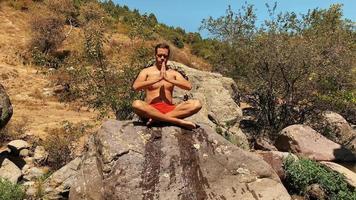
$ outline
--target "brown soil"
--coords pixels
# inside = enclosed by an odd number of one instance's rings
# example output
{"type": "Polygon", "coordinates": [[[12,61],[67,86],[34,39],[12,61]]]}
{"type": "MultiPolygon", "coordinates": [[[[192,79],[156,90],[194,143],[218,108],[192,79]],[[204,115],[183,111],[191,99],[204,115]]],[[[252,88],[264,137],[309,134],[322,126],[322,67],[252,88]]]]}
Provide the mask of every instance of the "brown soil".
{"type": "Polygon", "coordinates": [[[30,37],[29,26],[28,20],[30,13],[26,11],[19,11],[12,8],[1,3],[0,6],[0,82],[5,88],[12,102],[14,113],[10,122],[26,121],[26,133],[41,137],[46,135],[46,129],[61,126],[60,123],[66,120],[73,123],[84,122],[93,122],[95,117],[95,113],[83,110],[76,110],[70,106],[60,102],[54,97],[50,93],[52,87],[48,75],[39,72],[39,68],[29,65],[24,65],[20,55],[24,53],[30,37]]]}

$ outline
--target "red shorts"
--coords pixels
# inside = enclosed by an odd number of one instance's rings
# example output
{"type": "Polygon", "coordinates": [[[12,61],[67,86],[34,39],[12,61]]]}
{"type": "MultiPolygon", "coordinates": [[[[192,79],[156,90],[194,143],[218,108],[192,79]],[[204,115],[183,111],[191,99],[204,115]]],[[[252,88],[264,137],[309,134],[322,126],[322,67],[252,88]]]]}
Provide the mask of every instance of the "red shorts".
{"type": "Polygon", "coordinates": [[[151,103],[150,105],[152,106],[159,111],[164,114],[165,114],[175,109],[176,106],[172,104],[168,104],[164,102],[159,102],[155,103],[151,103]]]}

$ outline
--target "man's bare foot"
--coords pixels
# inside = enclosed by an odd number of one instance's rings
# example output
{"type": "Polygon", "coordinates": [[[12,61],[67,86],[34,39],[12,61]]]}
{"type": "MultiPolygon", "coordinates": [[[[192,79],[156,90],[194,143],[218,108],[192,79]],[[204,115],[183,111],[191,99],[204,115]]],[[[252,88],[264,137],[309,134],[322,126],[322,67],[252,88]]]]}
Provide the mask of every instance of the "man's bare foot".
{"type": "Polygon", "coordinates": [[[181,121],[180,125],[188,129],[193,129],[197,128],[196,124],[194,124],[194,123],[189,121],[181,120],[181,121]]]}

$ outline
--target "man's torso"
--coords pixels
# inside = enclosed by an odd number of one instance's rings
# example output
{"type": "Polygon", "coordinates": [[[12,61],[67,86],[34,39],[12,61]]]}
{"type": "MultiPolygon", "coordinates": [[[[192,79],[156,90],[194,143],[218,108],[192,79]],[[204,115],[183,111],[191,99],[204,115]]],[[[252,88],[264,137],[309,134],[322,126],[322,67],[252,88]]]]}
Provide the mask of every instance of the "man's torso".
{"type": "MultiPolygon", "coordinates": [[[[153,84],[146,89],[146,99],[145,101],[150,104],[152,103],[161,102],[165,102],[170,104],[174,103],[172,101],[172,96],[174,85],[165,80],[160,80],[160,81],[153,84]]],[[[153,66],[146,69],[147,77],[146,79],[149,80],[156,78],[160,76],[160,70],[158,70],[156,66],[153,66]]],[[[166,74],[167,72],[167,77],[171,79],[175,79],[175,71],[171,69],[167,69],[166,74]]]]}

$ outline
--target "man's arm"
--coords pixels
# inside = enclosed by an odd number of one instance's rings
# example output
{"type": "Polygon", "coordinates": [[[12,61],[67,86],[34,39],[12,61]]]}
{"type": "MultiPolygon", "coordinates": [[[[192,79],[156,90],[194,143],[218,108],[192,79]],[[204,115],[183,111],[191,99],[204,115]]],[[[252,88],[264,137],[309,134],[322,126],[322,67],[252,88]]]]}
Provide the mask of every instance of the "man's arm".
{"type": "Polygon", "coordinates": [[[133,86],[132,86],[135,91],[141,90],[142,89],[146,89],[144,88],[148,87],[153,84],[163,79],[163,76],[158,77],[150,80],[147,80],[147,72],[146,70],[142,70],[139,74],[135,81],[134,80],[133,86]]]}
{"type": "Polygon", "coordinates": [[[179,72],[175,71],[174,74],[175,72],[175,79],[173,78],[168,79],[170,78],[168,78],[166,72],[164,75],[164,79],[169,82],[178,87],[185,90],[191,90],[192,88],[192,87],[191,83],[182,76],[179,72]]]}

